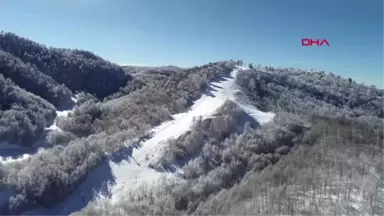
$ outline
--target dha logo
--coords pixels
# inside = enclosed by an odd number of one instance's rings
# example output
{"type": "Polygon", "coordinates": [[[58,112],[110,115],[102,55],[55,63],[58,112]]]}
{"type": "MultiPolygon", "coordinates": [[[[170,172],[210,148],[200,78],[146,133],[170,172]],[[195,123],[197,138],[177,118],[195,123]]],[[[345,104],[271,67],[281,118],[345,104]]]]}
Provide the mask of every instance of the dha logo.
{"type": "Polygon", "coordinates": [[[325,43],[328,46],[330,46],[329,42],[325,39],[324,39],[320,41],[320,39],[313,40],[313,39],[304,38],[303,40],[302,38],[302,46],[312,46],[314,44],[318,45],[316,46],[321,46],[325,43]]]}

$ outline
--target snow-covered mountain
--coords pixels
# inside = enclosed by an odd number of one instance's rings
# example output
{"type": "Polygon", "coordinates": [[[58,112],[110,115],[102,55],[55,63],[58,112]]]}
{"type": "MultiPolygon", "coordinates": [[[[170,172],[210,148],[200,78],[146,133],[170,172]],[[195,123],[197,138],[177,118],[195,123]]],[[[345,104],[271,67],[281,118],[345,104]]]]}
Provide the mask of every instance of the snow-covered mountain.
{"type": "Polygon", "coordinates": [[[183,215],[187,214],[215,215],[252,214],[257,211],[260,215],[301,214],[380,215],[384,213],[382,201],[384,197],[382,164],[383,134],[383,90],[322,72],[309,72],[298,69],[285,69],[245,66],[242,61],[221,61],[191,68],[180,68],[175,66],[157,67],[119,67],[88,51],[50,48],[10,33],[0,35],[0,100],[0,157],[0,211],[1,215],[18,214],[49,215],[183,215]]]}
{"type": "MultiPolygon", "coordinates": [[[[132,187],[139,187],[144,184],[155,184],[163,178],[178,178],[175,173],[161,172],[149,167],[152,162],[158,161],[169,144],[167,141],[172,138],[177,138],[190,130],[194,120],[201,116],[204,119],[210,117],[228,100],[232,101],[236,103],[258,122],[262,124],[272,121],[275,113],[262,112],[247,102],[236,97],[236,93],[240,91],[240,87],[236,84],[235,79],[238,71],[248,68],[239,66],[233,70],[228,77],[220,77],[209,84],[209,89],[185,112],[173,115],[173,120],[167,121],[152,129],[151,133],[151,137],[147,140],[136,143],[135,146],[128,148],[116,153],[115,156],[108,161],[110,167],[113,180],[108,185],[106,190],[96,196],[99,199],[121,200],[126,189],[132,189],[132,187]],[[116,161],[116,157],[122,157],[125,159],[116,161]]],[[[92,173],[78,189],[72,193],[76,194],[69,197],[63,202],[51,209],[47,210],[38,210],[33,214],[43,214],[66,215],[78,210],[80,204],[78,198],[85,194],[89,194],[89,190],[93,188],[88,185],[93,185],[95,180],[94,175],[102,176],[102,173],[98,174],[92,173]]],[[[103,172],[102,168],[96,168],[96,172],[103,172]]],[[[86,198],[94,198],[92,195],[86,198]]]]}

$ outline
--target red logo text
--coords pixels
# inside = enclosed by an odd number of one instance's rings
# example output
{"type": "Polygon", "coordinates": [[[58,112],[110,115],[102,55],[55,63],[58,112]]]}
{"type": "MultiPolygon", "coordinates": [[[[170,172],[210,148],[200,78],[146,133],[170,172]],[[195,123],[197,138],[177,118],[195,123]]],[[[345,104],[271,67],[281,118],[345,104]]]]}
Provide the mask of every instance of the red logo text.
{"type": "Polygon", "coordinates": [[[318,46],[322,46],[323,44],[327,44],[325,45],[330,46],[329,42],[325,39],[322,40],[318,39],[315,40],[311,39],[306,38],[302,39],[302,46],[313,46],[311,45],[316,44],[318,46]]]}

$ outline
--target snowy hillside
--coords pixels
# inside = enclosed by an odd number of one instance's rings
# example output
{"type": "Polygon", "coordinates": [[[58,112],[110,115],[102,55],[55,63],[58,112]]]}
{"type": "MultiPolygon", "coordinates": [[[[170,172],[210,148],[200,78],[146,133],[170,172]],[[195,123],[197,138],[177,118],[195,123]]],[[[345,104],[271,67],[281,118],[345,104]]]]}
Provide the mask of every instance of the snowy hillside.
{"type": "Polygon", "coordinates": [[[199,99],[194,104],[187,112],[174,115],[174,120],[164,123],[153,130],[153,137],[142,143],[140,143],[138,148],[133,148],[131,160],[118,163],[111,162],[112,172],[116,178],[112,190],[112,199],[119,199],[116,193],[123,191],[125,187],[131,187],[141,182],[152,181],[156,181],[163,175],[147,167],[152,162],[158,160],[167,146],[165,146],[167,140],[171,138],[176,138],[183,134],[189,130],[194,119],[200,116],[204,118],[211,116],[219,107],[223,105],[226,100],[234,100],[261,124],[272,120],[274,113],[264,113],[241,101],[239,102],[236,100],[235,93],[238,89],[233,77],[235,77],[239,69],[235,69],[231,74],[231,77],[222,78],[210,84],[211,89],[199,99]]]}
{"type": "MultiPolygon", "coordinates": [[[[148,167],[150,163],[159,159],[167,147],[167,141],[171,138],[176,138],[190,130],[191,125],[194,119],[200,116],[204,118],[212,116],[218,108],[222,106],[226,100],[230,100],[236,103],[253,117],[261,124],[271,121],[274,117],[274,113],[266,113],[258,110],[244,100],[237,99],[236,94],[240,89],[237,85],[234,78],[239,70],[244,69],[240,67],[233,70],[229,77],[221,77],[209,84],[210,87],[205,94],[193,104],[187,112],[173,115],[173,120],[165,122],[152,130],[152,136],[147,140],[139,143],[132,147],[128,147],[117,153],[113,157],[108,163],[111,177],[108,184],[104,190],[94,197],[101,199],[110,199],[114,201],[120,200],[126,189],[130,190],[134,187],[139,187],[144,183],[155,184],[163,178],[178,178],[174,173],[160,172],[148,167]]],[[[94,194],[86,190],[91,190],[98,191],[98,188],[94,188],[89,185],[95,185],[94,175],[99,176],[103,175],[103,168],[98,168],[92,174],[88,176],[87,180],[69,197],[63,202],[51,209],[34,211],[33,214],[55,214],[66,215],[78,210],[82,205],[79,201],[79,197],[86,196],[87,199],[93,199],[94,194]]],[[[104,163],[102,167],[107,166],[104,163]]],[[[90,201],[86,199],[85,203],[90,201]]]]}
{"type": "MultiPolygon", "coordinates": [[[[26,149],[19,146],[15,144],[10,144],[6,142],[0,140],[0,163],[8,163],[16,161],[20,161],[25,160],[29,158],[33,155],[40,153],[44,151],[45,143],[46,145],[45,140],[39,140],[34,143],[32,148],[26,149]]],[[[77,103],[77,99],[76,97],[72,97],[71,99],[73,103],[71,107],[67,107],[70,108],[66,110],[56,111],[56,117],[53,121],[52,125],[48,126],[50,127],[45,128],[46,131],[62,131],[57,125],[57,118],[62,117],[66,118],[72,111],[73,106],[77,103]]]]}

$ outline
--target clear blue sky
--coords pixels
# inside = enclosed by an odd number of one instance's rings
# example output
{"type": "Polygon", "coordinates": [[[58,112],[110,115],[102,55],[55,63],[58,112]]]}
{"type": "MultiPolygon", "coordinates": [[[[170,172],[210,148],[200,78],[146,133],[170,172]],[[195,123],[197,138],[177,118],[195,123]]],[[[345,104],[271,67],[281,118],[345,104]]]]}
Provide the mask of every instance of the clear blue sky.
{"type": "Polygon", "coordinates": [[[309,68],[314,68],[353,78],[358,81],[383,87],[383,0],[232,0],[55,0],[1,0],[0,15],[0,29],[18,34],[51,46],[86,49],[92,51],[109,60],[121,64],[164,65],[192,66],[220,60],[232,59],[275,66],[309,68]],[[325,38],[330,42],[330,47],[301,47],[301,38],[325,38]]]}

